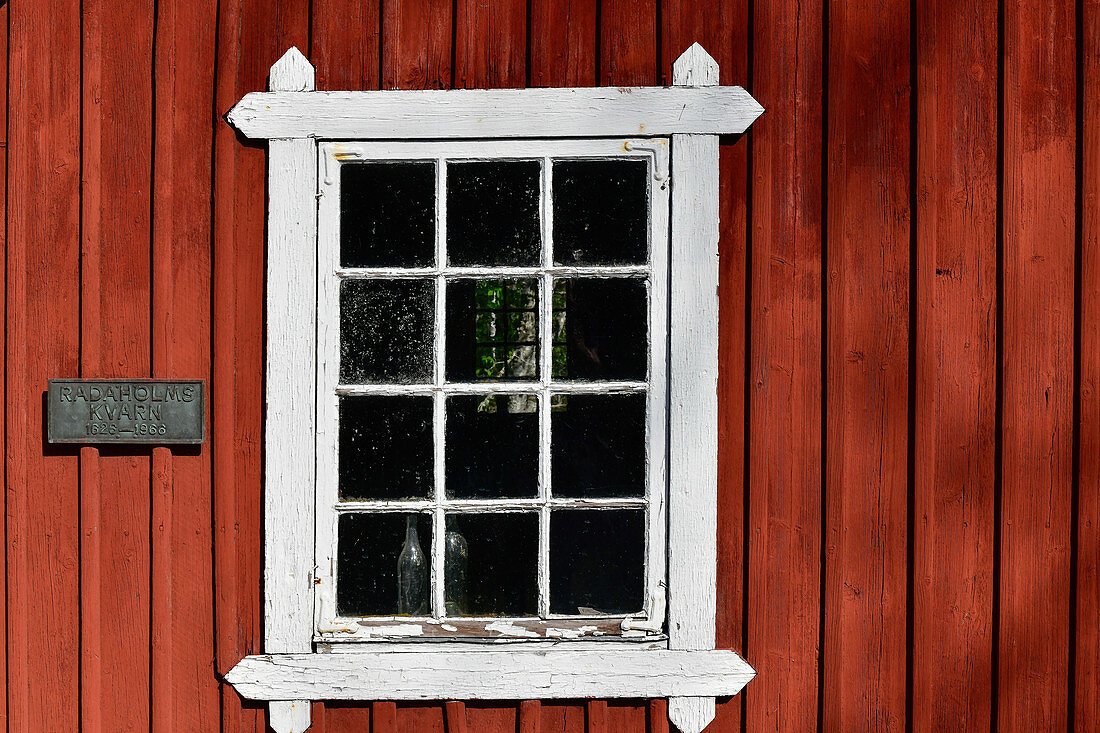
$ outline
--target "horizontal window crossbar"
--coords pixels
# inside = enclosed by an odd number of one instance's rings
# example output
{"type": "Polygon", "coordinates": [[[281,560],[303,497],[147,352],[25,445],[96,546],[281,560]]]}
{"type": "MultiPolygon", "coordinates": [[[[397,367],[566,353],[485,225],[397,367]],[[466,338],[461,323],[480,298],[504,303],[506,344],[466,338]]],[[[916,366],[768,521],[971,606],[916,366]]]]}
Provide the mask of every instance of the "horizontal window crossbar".
{"type": "Polygon", "coordinates": [[[440,386],[429,384],[341,385],[336,388],[336,393],[341,396],[398,395],[429,395],[436,392],[459,395],[466,394],[475,395],[498,394],[534,394],[547,387],[552,393],[575,394],[634,393],[647,391],[647,382],[559,382],[547,384],[537,381],[517,382],[456,383],[447,383],[440,386]]]}
{"type": "Polygon", "coordinates": [[[444,499],[438,502],[430,500],[381,500],[342,502],[334,506],[335,510],[342,513],[427,512],[439,507],[444,509],[472,513],[498,513],[524,511],[535,511],[546,505],[552,509],[608,509],[645,507],[649,501],[643,497],[627,497],[625,498],[554,498],[463,500],[452,500],[444,499]]]}
{"type": "Polygon", "coordinates": [[[350,279],[405,278],[434,277],[479,278],[499,279],[513,277],[534,277],[542,275],[548,275],[560,277],[641,277],[650,274],[650,267],[646,265],[634,265],[630,266],[593,266],[511,267],[463,267],[421,268],[340,268],[335,272],[338,277],[350,279]]]}

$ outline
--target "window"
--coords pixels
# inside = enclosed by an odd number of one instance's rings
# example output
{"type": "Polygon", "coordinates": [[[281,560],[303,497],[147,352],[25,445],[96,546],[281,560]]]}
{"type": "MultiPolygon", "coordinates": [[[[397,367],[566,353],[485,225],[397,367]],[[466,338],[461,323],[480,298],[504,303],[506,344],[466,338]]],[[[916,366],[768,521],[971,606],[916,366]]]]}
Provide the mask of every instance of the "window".
{"type": "Polygon", "coordinates": [[[741,88],[716,86],[717,66],[696,44],[678,60],[673,88],[314,93],[312,67],[294,48],[272,67],[271,92],[248,94],[228,117],[243,135],[269,139],[265,481],[265,653],[242,660],[226,677],[244,697],[268,701],[275,731],[304,731],[311,699],[512,699],[568,697],[670,697],[670,719],[684,733],[698,733],[714,715],[714,696],[736,693],[754,673],[735,653],[714,650],[717,322],[717,134],[743,131],[762,110],[741,88]]]}
{"type": "Polygon", "coordinates": [[[323,143],[319,146],[318,311],[317,575],[318,643],[429,638],[662,639],[664,587],[668,185],[667,140],[546,141],[414,143],[323,143]]]}

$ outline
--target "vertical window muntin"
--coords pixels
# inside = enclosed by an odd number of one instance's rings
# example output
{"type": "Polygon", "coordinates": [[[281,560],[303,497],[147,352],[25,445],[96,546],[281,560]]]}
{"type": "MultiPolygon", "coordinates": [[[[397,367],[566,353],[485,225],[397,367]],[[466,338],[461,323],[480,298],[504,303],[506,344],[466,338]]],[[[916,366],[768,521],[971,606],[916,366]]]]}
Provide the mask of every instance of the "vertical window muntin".
{"type": "MultiPolygon", "coordinates": [[[[659,610],[665,572],[667,281],[668,232],[667,141],[595,141],[355,144],[327,143],[320,145],[318,376],[317,617],[318,641],[356,641],[417,636],[410,628],[441,623],[445,610],[443,567],[447,517],[457,513],[499,514],[520,512],[538,515],[538,614],[508,617],[514,619],[574,621],[607,620],[608,614],[552,613],[550,595],[551,518],[556,511],[586,507],[587,511],[640,509],[644,512],[645,534],[642,604],[629,615],[659,610]],[[435,211],[435,263],[430,267],[341,268],[340,263],[340,165],[359,161],[434,163],[436,172],[435,211]],[[647,163],[649,260],[642,265],[556,265],[553,247],[553,163],[568,160],[635,159],[647,163]],[[435,289],[431,383],[339,385],[340,336],[338,295],[341,282],[359,279],[407,279],[431,279],[435,289]],[[421,499],[339,501],[338,477],[339,443],[337,419],[340,398],[361,395],[417,395],[433,399],[433,485],[421,499]],[[447,169],[449,162],[533,160],[540,162],[540,260],[537,266],[451,266],[447,256],[447,169]],[[336,605],[338,516],[350,513],[423,513],[432,516],[429,616],[339,616],[336,605]],[[552,497],[551,432],[552,404],[571,395],[645,394],[645,485],[641,495],[615,498],[552,497]],[[538,494],[530,498],[498,499],[447,498],[445,439],[448,400],[454,395],[532,395],[538,403],[538,494]],[[597,380],[562,379],[554,377],[554,283],[576,277],[638,281],[644,284],[647,345],[645,372],[641,379],[597,380]],[[533,277],[538,284],[538,369],[534,379],[447,381],[447,284],[486,278],[510,280],[533,277]]],[[[464,617],[455,620],[466,632],[479,617],[485,627],[501,622],[501,616],[464,617]]],[[[480,636],[496,636],[484,629],[480,636]]]]}

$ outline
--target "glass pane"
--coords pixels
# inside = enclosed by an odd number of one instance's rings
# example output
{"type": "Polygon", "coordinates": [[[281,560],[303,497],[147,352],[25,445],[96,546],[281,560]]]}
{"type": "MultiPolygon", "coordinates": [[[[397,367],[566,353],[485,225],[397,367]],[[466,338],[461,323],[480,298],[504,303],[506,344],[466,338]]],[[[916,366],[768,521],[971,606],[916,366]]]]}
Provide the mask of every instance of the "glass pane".
{"type": "Polygon", "coordinates": [[[538,423],[537,400],[534,395],[490,395],[486,396],[454,396],[447,399],[446,446],[447,495],[453,498],[516,498],[536,496],[538,469],[538,423]]]}
{"type": "Polygon", "coordinates": [[[432,397],[367,396],[363,397],[341,397],[339,403],[339,493],[342,500],[429,498],[433,483],[432,397]]]}
{"type": "Polygon", "coordinates": [[[427,514],[387,514],[344,514],[339,517],[338,534],[336,603],[338,616],[430,615],[431,516],[427,514]]]}
{"type": "Polygon", "coordinates": [[[445,597],[451,616],[532,616],[537,614],[537,573],[538,517],[536,513],[495,513],[491,514],[449,514],[446,519],[447,533],[445,544],[451,559],[445,558],[445,567],[452,569],[452,579],[445,581],[445,597]],[[465,582],[462,581],[463,552],[465,552],[465,582]]]}
{"type": "Polygon", "coordinates": [[[645,380],[647,372],[647,296],[645,282],[639,279],[615,278],[573,278],[554,281],[554,378],[581,380],[645,380]]]}
{"type": "Polygon", "coordinates": [[[559,510],[551,513],[550,531],[550,606],[552,613],[578,615],[639,613],[643,606],[645,557],[644,511],[640,509],[622,510],[559,510]]]}
{"type": "Polygon", "coordinates": [[[646,463],[646,394],[590,395],[555,395],[551,413],[552,490],[555,497],[627,497],[644,495],[646,463]]]}
{"type": "Polygon", "coordinates": [[[648,163],[644,160],[568,160],[553,162],[554,258],[556,264],[571,265],[626,265],[645,264],[648,259],[648,163]]]}
{"type": "Polygon", "coordinates": [[[340,281],[341,337],[340,382],[344,384],[377,383],[381,382],[414,383],[431,381],[434,319],[434,282],[428,279],[366,280],[355,279],[340,281]]]}
{"type": "Polygon", "coordinates": [[[341,267],[427,267],[434,264],[436,175],[434,162],[345,163],[341,167],[341,212],[340,225],[341,267]]]}
{"type": "Polygon", "coordinates": [[[540,161],[495,161],[491,162],[449,162],[447,168],[447,249],[449,264],[459,266],[488,265],[533,266],[540,262],[540,188],[541,166],[540,161]]]}
{"type": "Polygon", "coordinates": [[[536,279],[498,279],[490,280],[456,279],[447,282],[446,377],[449,382],[536,380],[538,373],[538,288],[536,279]]]}

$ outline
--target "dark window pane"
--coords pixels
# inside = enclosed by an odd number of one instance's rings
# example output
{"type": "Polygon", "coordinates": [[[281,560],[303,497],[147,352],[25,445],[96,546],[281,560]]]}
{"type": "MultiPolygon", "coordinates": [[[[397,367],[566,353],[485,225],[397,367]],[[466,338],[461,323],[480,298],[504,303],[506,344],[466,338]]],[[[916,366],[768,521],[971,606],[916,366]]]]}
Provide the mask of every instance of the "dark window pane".
{"type": "Polygon", "coordinates": [[[390,382],[413,383],[430,381],[432,372],[434,305],[433,281],[426,279],[389,280],[356,280],[342,280],[340,290],[341,338],[340,383],[348,384],[390,382]]]}
{"type": "Polygon", "coordinates": [[[557,264],[572,265],[618,265],[645,264],[648,259],[648,166],[645,160],[570,160],[553,162],[554,259],[557,264]]]}
{"type": "Polygon", "coordinates": [[[598,614],[633,614],[642,611],[644,590],[644,510],[561,510],[552,512],[550,526],[550,607],[552,613],[585,615],[598,614]]]}
{"type": "Polygon", "coordinates": [[[575,278],[555,281],[554,377],[561,379],[588,380],[645,380],[647,372],[647,295],[644,280],[622,278],[575,278]]]}
{"type": "Polygon", "coordinates": [[[538,423],[537,400],[534,395],[489,395],[485,396],[455,396],[447,399],[446,446],[447,495],[454,498],[509,498],[534,497],[537,493],[538,457],[538,423]]]}
{"type": "Polygon", "coordinates": [[[336,603],[338,616],[430,615],[431,516],[427,514],[388,514],[344,514],[339,517],[338,534],[336,603]]]}
{"type": "Polygon", "coordinates": [[[463,514],[448,514],[446,523],[448,534],[444,544],[451,549],[452,561],[444,564],[453,568],[461,565],[462,547],[466,549],[466,587],[457,581],[445,582],[445,594],[454,615],[481,616],[531,616],[537,614],[537,573],[538,515],[533,513],[496,513],[479,515],[463,514]]]}
{"type": "Polygon", "coordinates": [[[339,490],[341,500],[424,498],[430,497],[433,481],[433,460],[432,401],[431,397],[368,396],[364,397],[341,397],[339,404],[339,490]]]}
{"type": "Polygon", "coordinates": [[[447,282],[446,377],[449,382],[535,380],[538,374],[538,287],[535,279],[502,279],[488,280],[456,279],[447,282]]]}
{"type": "Polygon", "coordinates": [[[552,492],[557,497],[616,497],[643,496],[645,488],[646,450],[646,394],[596,395],[573,395],[556,395],[551,411],[552,475],[552,492]]]}
{"type": "Polygon", "coordinates": [[[341,217],[340,221],[341,263],[342,267],[427,267],[434,264],[436,175],[434,162],[373,162],[369,163],[349,163],[341,165],[341,217]]]}
{"type": "Polygon", "coordinates": [[[447,165],[447,249],[449,264],[461,266],[482,265],[535,266],[540,261],[540,188],[541,164],[537,161],[495,161],[491,162],[454,162],[447,165]]]}

